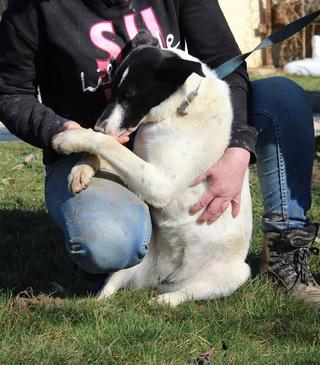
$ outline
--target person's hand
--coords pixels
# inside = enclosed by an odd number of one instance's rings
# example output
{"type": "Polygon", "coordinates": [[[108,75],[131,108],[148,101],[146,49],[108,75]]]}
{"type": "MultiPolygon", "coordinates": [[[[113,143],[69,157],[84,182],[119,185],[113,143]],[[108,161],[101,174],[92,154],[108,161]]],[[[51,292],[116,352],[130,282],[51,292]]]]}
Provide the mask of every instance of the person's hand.
{"type": "MultiPolygon", "coordinates": [[[[68,121],[64,124],[63,129],[63,131],[80,128],[83,128],[80,124],[74,121],[68,121]]],[[[114,138],[120,143],[123,144],[127,143],[129,141],[129,137],[125,135],[121,136],[111,136],[114,138]]]]}
{"type": "Polygon", "coordinates": [[[113,136],[119,143],[124,144],[128,142],[129,140],[129,136],[125,135],[120,135],[122,136],[113,136]]]}
{"type": "Polygon", "coordinates": [[[69,130],[72,129],[82,128],[80,124],[74,121],[66,121],[68,122],[64,123],[63,127],[63,131],[69,130]]]}
{"type": "Polygon", "coordinates": [[[199,225],[205,223],[210,224],[214,223],[227,209],[231,202],[232,208],[232,217],[236,218],[240,211],[241,193],[244,176],[250,160],[250,154],[247,150],[240,148],[229,148],[216,164],[201,176],[196,179],[193,185],[197,185],[206,180],[207,182],[207,189],[199,201],[190,209],[189,213],[193,215],[202,210],[203,210],[202,214],[198,217],[197,222],[199,225]]]}
{"type": "Polygon", "coordinates": [[[82,128],[81,125],[74,121],[68,121],[64,123],[62,130],[63,131],[58,133],[54,135],[53,134],[52,141],[61,133],[66,132],[64,131],[75,129],[82,128]]]}

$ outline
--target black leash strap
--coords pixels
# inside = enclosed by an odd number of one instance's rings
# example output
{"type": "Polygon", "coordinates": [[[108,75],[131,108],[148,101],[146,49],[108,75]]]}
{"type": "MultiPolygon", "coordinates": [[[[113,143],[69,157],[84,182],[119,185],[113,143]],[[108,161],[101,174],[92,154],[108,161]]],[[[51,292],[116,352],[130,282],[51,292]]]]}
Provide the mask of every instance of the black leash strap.
{"type": "Polygon", "coordinates": [[[320,9],[299,19],[285,26],[276,32],[264,39],[255,49],[251,51],[235,57],[227,61],[218,67],[215,71],[217,75],[221,80],[236,70],[245,60],[248,57],[254,52],[268,47],[285,40],[289,38],[301,30],[315,20],[320,14],[320,9]]]}

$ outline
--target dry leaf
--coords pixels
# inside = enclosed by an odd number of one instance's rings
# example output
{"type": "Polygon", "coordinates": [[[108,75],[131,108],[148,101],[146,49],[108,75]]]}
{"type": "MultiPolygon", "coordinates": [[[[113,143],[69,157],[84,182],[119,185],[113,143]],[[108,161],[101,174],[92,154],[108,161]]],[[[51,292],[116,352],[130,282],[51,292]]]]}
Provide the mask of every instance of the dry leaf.
{"type": "Polygon", "coordinates": [[[33,293],[32,288],[28,288],[28,289],[20,293],[11,301],[10,306],[13,308],[17,308],[21,310],[35,309],[36,308],[40,306],[46,305],[47,306],[54,307],[61,306],[63,303],[63,299],[59,298],[52,297],[47,295],[42,295],[34,296],[33,293]]]}
{"type": "Polygon", "coordinates": [[[14,185],[16,182],[17,181],[13,178],[4,178],[6,179],[2,179],[2,184],[7,185],[14,185]]]}

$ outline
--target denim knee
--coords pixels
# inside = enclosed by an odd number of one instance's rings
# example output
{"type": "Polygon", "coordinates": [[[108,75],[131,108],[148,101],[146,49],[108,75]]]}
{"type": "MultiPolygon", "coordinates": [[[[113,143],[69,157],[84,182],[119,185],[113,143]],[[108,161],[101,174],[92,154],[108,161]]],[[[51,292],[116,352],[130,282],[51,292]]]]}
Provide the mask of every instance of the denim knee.
{"type": "Polygon", "coordinates": [[[84,227],[83,232],[79,232],[75,235],[70,237],[66,242],[67,250],[73,261],[85,271],[96,274],[102,273],[113,272],[139,264],[143,259],[148,250],[148,246],[151,234],[151,224],[149,216],[147,214],[139,226],[131,226],[129,222],[126,228],[115,222],[104,222],[104,225],[99,224],[99,222],[92,227],[84,227]]]}
{"type": "Polygon", "coordinates": [[[294,123],[296,128],[299,123],[305,128],[306,122],[313,121],[312,116],[312,107],[310,99],[306,92],[295,82],[285,77],[271,77],[263,79],[256,80],[251,83],[252,87],[252,112],[255,113],[263,112],[267,116],[274,117],[278,117],[282,123],[294,123]],[[286,117],[288,112],[288,116],[295,116],[294,118],[286,117]],[[303,118],[299,117],[303,114],[303,118]]]}
{"type": "Polygon", "coordinates": [[[89,187],[76,196],[72,195],[68,189],[68,174],[80,157],[70,155],[47,168],[45,195],[48,211],[63,231],[67,250],[74,262],[87,272],[94,273],[105,273],[115,271],[133,266],[140,263],[147,251],[151,235],[151,221],[148,206],[139,198],[125,187],[114,175],[102,174],[93,178],[89,187]]]}

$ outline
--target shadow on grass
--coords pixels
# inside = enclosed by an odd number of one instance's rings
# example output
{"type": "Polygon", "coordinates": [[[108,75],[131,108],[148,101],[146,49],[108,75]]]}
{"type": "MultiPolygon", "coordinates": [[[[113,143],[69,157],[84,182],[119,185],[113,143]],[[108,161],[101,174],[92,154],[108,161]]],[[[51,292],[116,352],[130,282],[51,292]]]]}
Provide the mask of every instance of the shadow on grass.
{"type": "Polygon", "coordinates": [[[260,259],[261,255],[254,252],[250,252],[246,260],[251,269],[251,277],[253,278],[257,277],[260,273],[260,259]]]}
{"type": "MultiPolygon", "coordinates": [[[[59,229],[52,220],[45,210],[33,211],[24,211],[20,209],[18,210],[0,210],[0,255],[1,259],[0,280],[0,291],[2,290],[9,293],[16,294],[31,287],[35,295],[41,293],[49,294],[52,293],[52,282],[56,282],[64,287],[68,288],[73,285],[74,277],[74,264],[68,256],[64,247],[63,236],[59,229]]],[[[260,252],[253,251],[249,253],[247,261],[251,269],[251,274],[253,278],[257,277],[260,272],[260,252]]],[[[317,269],[315,279],[320,283],[320,274],[317,269]]]]}
{"type": "Polygon", "coordinates": [[[60,233],[59,229],[45,211],[2,210],[0,210],[0,255],[1,259],[0,282],[0,289],[12,294],[16,294],[32,286],[34,294],[42,293],[49,294],[52,292],[52,282],[57,282],[63,286],[69,286],[70,282],[73,278],[74,266],[65,251],[62,234],[60,233]]]}

